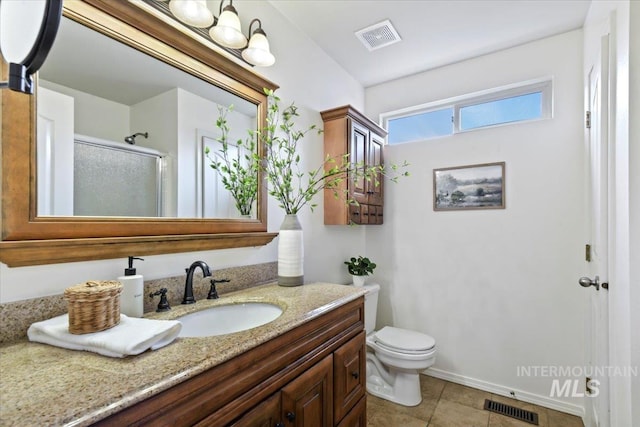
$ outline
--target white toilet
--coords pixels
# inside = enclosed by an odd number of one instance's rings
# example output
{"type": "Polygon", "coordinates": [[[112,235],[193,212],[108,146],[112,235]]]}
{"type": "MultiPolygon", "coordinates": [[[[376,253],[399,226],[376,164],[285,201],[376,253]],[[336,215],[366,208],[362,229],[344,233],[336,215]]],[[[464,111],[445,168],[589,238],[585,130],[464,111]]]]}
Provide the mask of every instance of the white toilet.
{"type": "Polygon", "coordinates": [[[380,288],[379,284],[369,284],[364,286],[367,291],[365,298],[365,322],[367,350],[367,391],[373,395],[406,406],[414,406],[419,404],[422,400],[419,377],[419,372],[431,366],[435,361],[436,355],[435,340],[430,336],[414,331],[387,326],[375,332],[378,297],[380,288]]]}

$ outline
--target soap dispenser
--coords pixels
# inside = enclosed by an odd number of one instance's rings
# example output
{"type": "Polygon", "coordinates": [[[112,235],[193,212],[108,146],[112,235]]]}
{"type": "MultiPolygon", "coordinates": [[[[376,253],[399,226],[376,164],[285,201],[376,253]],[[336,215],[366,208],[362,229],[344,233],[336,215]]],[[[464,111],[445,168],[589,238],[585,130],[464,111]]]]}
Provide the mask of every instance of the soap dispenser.
{"type": "Polygon", "coordinates": [[[131,317],[142,317],[144,311],[143,288],[143,275],[136,274],[136,270],[133,266],[133,260],[144,260],[138,257],[128,256],[128,267],[124,271],[124,275],[117,278],[118,281],[124,286],[120,297],[121,309],[121,313],[131,317]]]}

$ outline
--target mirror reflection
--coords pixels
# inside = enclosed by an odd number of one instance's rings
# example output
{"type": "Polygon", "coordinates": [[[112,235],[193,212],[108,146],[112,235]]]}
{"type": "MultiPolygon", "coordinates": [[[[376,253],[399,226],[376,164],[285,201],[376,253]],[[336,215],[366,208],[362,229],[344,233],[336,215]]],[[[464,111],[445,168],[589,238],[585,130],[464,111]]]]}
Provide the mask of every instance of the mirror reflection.
{"type": "MultiPolygon", "coordinates": [[[[257,105],[71,20],[63,17],[56,41],[38,77],[37,105],[37,194],[39,216],[97,216],[207,218],[243,218],[230,192],[226,190],[219,172],[210,167],[211,159],[220,153],[220,130],[216,125],[220,107],[234,106],[226,117],[230,130],[228,138],[233,149],[233,141],[246,140],[247,130],[257,128],[257,105]]],[[[255,206],[249,216],[256,218],[255,206]]]]}

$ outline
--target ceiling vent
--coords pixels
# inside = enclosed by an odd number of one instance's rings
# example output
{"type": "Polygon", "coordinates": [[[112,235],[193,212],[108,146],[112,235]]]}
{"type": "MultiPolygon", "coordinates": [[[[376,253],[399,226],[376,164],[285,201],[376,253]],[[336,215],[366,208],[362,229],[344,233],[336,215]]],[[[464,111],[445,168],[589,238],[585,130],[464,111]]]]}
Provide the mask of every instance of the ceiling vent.
{"type": "Polygon", "coordinates": [[[386,20],[381,22],[360,30],[355,33],[356,37],[366,46],[369,51],[372,51],[401,41],[401,38],[389,20],[386,20]]]}

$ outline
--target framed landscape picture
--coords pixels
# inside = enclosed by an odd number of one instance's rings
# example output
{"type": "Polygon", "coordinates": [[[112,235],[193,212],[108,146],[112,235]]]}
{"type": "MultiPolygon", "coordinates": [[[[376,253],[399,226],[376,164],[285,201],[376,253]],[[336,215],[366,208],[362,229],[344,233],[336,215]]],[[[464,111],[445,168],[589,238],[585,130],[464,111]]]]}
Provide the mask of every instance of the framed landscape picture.
{"type": "Polygon", "coordinates": [[[505,162],[490,163],[446,168],[433,170],[433,183],[434,211],[456,210],[493,209],[505,209],[505,162]]]}

